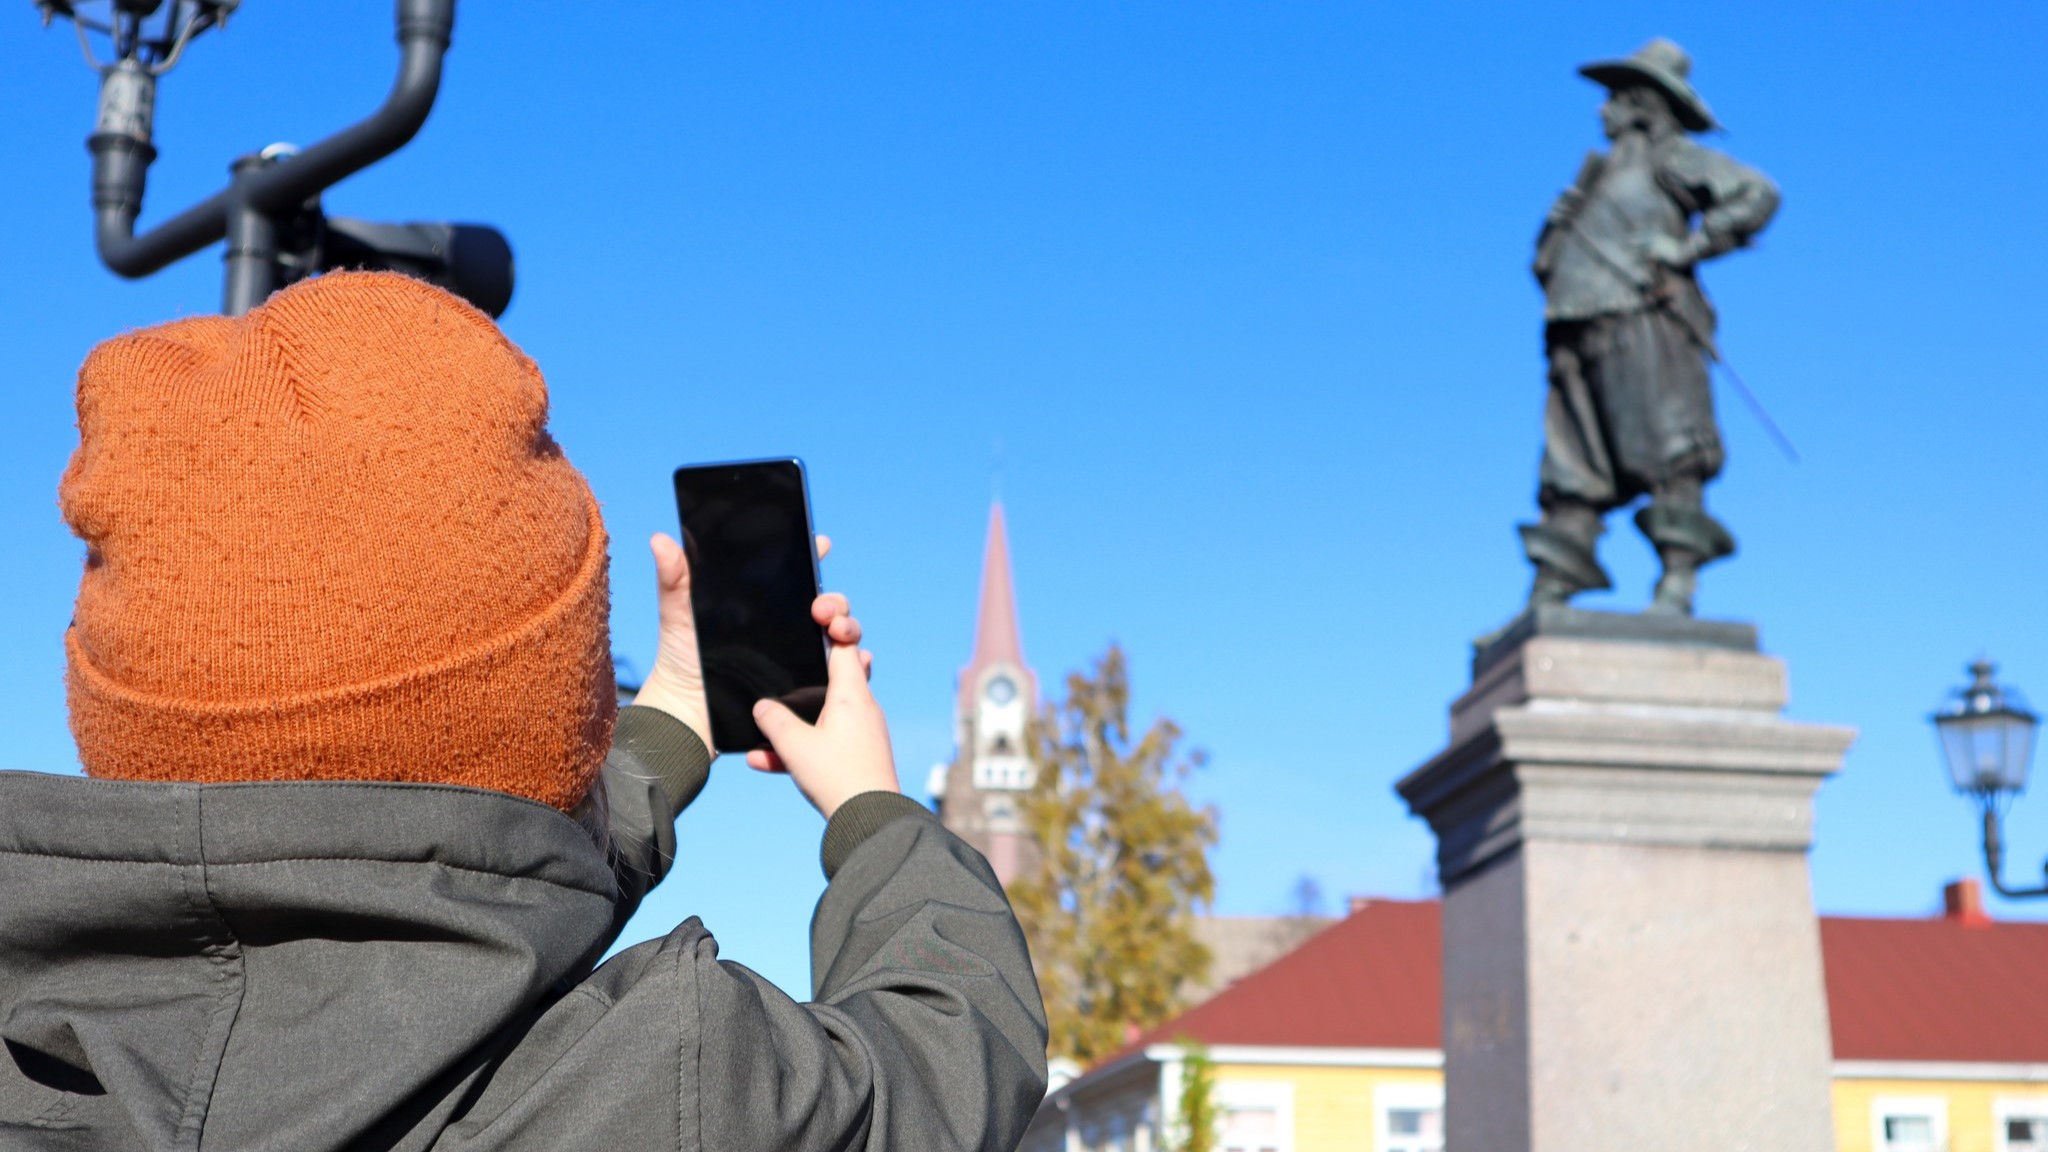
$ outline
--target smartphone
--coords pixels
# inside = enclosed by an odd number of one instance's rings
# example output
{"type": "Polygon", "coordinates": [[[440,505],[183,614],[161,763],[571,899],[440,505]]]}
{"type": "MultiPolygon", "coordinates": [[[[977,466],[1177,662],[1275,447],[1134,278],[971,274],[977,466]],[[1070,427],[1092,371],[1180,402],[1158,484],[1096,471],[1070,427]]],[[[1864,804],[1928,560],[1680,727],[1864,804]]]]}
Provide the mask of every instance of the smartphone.
{"type": "Polygon", "coordinates": [[[674,483],[683,541],[691,573],[691,591],[710,720],[710,743],[716,752],[743,752],[769,746],[752,719],[752,708],[761,698],[778,700],[808,722],[816,722],[825,698],[827,637],[811,616],[811,605],[821,590],[804,465],[796,458],[784,458],[688,466],[675,470],[674,483]]]}

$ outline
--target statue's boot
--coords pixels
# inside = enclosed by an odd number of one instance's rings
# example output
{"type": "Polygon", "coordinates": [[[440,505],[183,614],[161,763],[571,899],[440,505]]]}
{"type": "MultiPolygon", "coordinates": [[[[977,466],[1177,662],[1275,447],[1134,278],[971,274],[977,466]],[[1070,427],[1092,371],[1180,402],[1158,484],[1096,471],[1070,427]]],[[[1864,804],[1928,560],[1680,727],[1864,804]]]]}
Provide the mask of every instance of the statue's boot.
{"type": "Polygon", "coordinates": [[[1528,601],[1531,608],[1547,604],[1564,604],[1579,592],[1612,587],[1610,578],[1598,561],[1592,545],[1603,529],[1598,514],[1589,509],[1574,508],[1546,515],[1543,523],[1519,525],[1523,547],[1537,571],[1528,601]]]}
{"type": "Polygon", "coordinates": [[[1692,616],[1700,566],[1734,553],[1735,541],[1724,526],[1700,509],[1654,502],[1637,511],[1636,524],[1658,551],[1663,569],[1647,611],[1651,614],[1692,616]]]}
{"type": "Polygon", "coordinates": [[[1692,616],[1697,587],[1697,571],[1702,561],[1699,554],[1685,548],[1659,548],[1659,555],[1662,562],[1662,572],[1656,584],[1651,604],[1646,609],[1646,614],[1692,616]]]}
{"type": "MultiPolygon", "coordinates": [[[[1518,526],[1525,552],[1537,571],[1524,612],[1530,612],[1546,605],[1564,605],[1578,592],[1611,587],[1610,579],[1598,561],[1592,545],[1604,530],[1601,516],[1591,508],[1577,505],[1545,508],[1543,523],[1518,526]]],[[[1485,649],[1497,641],[1515,625],[1514,619],[1473,641],[1476,649],[1485,649]]]]}

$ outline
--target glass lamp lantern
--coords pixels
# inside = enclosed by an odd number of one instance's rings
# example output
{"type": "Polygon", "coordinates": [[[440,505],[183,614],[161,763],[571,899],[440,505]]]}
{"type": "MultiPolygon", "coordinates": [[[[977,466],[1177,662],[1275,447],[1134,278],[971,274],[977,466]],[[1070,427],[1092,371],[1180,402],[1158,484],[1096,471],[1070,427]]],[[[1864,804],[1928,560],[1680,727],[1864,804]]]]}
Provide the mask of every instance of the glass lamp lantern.
{"type": "Polygon", "coordinates": [[[1982,658],[1971,665],[1972,683],[1956,692],[1932,718],[1955,790],[1973,798],[1981,809],[1983,846],[1987,877],[1994,890],[2008,897],[2048,897],[2048,885],[2034,888],[2010,888],[2002,881],[2003,846],[2001,824],[2004,809],[2026,786],[2034,740],[2040,721],[2017,691],[1994,683],[1995,666],[1982,658]]]}
{"type": "Polygon", "coordinates": [[[2018,691],[1994,683],[1995,666],[1984,659],[1970,665],[1973,683],[1955,692],[1933,718],[1954,788],[1989,804],[2024,791],[2039,717],[2029,709],[2018,691]]]}

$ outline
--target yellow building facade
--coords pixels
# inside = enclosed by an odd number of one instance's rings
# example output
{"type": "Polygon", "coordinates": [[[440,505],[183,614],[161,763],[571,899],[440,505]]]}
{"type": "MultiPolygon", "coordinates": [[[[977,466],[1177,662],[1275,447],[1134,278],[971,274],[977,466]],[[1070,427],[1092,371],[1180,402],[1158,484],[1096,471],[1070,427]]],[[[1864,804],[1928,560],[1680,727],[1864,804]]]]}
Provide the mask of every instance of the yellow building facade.
{"type": "MultiPolygon", "coordinates": [[[[1443,1094],[1440,1053],[1426,1050],[1295,1049],[1282,1047],[1220,1046],[1209,1050],[1218,1112],[1218,1152],[1441,1152],[1443,1094]]],[[[1835,1138],[1839,1152],[2048,1152],[2048,1066],[1844,1061],[1837,1064],[1833,1087],[1835,1138]]],[[[1171,1152],[1185,1141],[1175,1125],[1185,1049],[1159,1044],[1054,1089],[1022,1146],[1025,1152],[1171,1152]]]]}
{"type": "MultiPolygon", "coordinates": [[[[1212,1071],[1219,1152],[1312,1152],[1316,1150],[1434,1152],[1442,1147],[1441,1122],[1443,1095],[1440,1054],[1429,1051],[1220,1046],[1206,1050],[1212,1071]]],[[[1187,1049],[1175,1044],[1152,1045],[1053,1088],[1021,1146],[1022,1152],[1169,1152],[1186,1142],[1177,1124],[1187,1049]]]]}
{"type": "Polygon", "coordinates": [[[2048,1066],[1904,1066],[1888,1069],[1880,1065],[1861,1066],[1839,1063],[1833,1087],[1836,1145],[1840,1152],[1897,1152],[1904,1149],[1931,1149],[1940,1152],[2041,1152],[2048,1149],[2048,1066]]]}
{"type": "MultiPolygon", "coordinates": [[[[1443,1152],[1440,911],[1434,902],[1355,901],[1350,914],[1095,1066],[1057,1078],[1024,1140],[1025,1152],[1172,1152],[1186,1141],[1176,1127],[1189,1043],[1202,1046],[1212,1069],[1219,1152],[1443,1152]]],[[[1991,922],[1967,883],[1944,892],[1946,912],[1929,919],[1821,918],[1833,1052],[1832,1086],[1835,1145],[1843,1152],[2048,1152],[2048,997],[2038,976],[2048,965],[2048,923],[1991,922]]]]}

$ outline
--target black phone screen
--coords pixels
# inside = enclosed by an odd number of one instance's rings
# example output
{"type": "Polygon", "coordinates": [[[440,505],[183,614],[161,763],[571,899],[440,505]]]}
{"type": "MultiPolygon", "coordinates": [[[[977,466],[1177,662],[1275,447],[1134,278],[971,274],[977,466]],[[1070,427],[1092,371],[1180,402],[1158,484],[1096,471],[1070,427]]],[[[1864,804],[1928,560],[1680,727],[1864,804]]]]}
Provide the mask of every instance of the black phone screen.
{"type": "Polygon", "coordinates": [[[712,747],[719,752],[740,752],[768,746],[752,719],[753,704],[764,698],[782,702],[807,721],[815,723],[824,700],[827,671],[824,631],[811,619],[810,607],[820,590],[803,464],[794,458],[682,467],[673,474],[690,580],[710,721],[712,747]]]}

